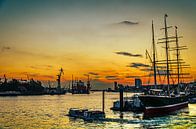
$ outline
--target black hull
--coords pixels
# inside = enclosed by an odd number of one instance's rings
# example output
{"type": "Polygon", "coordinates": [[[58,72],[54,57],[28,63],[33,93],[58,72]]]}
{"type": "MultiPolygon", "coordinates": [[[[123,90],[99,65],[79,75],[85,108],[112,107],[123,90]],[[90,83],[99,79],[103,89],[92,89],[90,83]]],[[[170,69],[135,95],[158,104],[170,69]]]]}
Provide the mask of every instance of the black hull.
{"type": "Polygon", "coordinates": [[[183,108],[188,107],[188,97],[186,96],[171,97],[167,96],[161,96],[145,95],[140,95],[139,98],[144,106],[145,107],[144,112],[144,117],[146,118],[160,116],[166,115],[170,114],[170,113],[183,108]]]}
{"type": "Polygon", "coordinates": [[[167,115],[171,114],[171,113],[184,108],[188,107],[188,101],[184,102],[171,105],[162,106],[158,107],[146,107],[144,111],[144,118],[149,118],[154,117],[167,115]]]}
{"type": "Polygon", "coordinates": [[[90,94],[90,91],[86,90],[81,90],[83,91],[79,90],[74,90],[73,89],[72,94],[90,94]]]}
{"type": "Polygon", "coordinates": [[[188,97],[186,96],[171,97],[167,96],[162,96],[146,95],[143,95],[139,96],[139,98],[144,106],[145,107],[158,107],[163,106],[176,104],[181,103],[188,101],[188,97]]]}

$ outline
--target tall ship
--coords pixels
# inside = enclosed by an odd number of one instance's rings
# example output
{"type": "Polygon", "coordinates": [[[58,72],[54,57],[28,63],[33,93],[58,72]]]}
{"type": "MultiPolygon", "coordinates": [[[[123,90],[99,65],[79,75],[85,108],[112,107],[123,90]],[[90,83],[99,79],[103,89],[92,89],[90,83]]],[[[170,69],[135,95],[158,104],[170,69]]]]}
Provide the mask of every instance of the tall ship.
{"type": "Polygon", "coordinates": [[[145,94],[140,95],[139,98],[141,101],[145,109],[144,110],[144,117],[149,117],[160,116],[165,115],[180,109],[183,108],[188,107],[188,94],[185,90],[187,89],[185,87],[183,90],[185,91],[182,91],[182,86],[181,79],[182,78],[188,77],[189,73],[182,73],[182,69],[188,68],[188,64],[187,66],[184,61],[181,59],[180,54],[180,50],[188,49],[185,47],[187,46],[180,46],[179,44],[179,40],[177,39],[181,38],[178,34],[178,29],[175,25],[175,35],[171,37],[168,33],[168,29],[173,28],[172,26],[168,26],[167,23],[168,14],[165,14],[164,19],[164,28],[160,28],[164,31],[164,38],[158,39],[157,45],[158,44],[163,44],[164,46],[166,59],[162,60],[158,60],[157,57],[156,46],[154,33],[154,29],[153,20],[152,23],[152,49],[153,47],[152,55],[152,59],[149,54],[147,50],[148,57],[149,56],[151,61],[153,74],[154,82],[153,88],[152,88],[145,94]],[[166,83],[163,87],[159,88],[157,88],[158,86],[157,75],[165,76],[166,78],[166,83]],[[171,54],[173,50],[175,53],[175,55],[174,59],[171,59],[171,54]],[[162,72],[160,72],[160,68],[162,68],[162,72]]]}

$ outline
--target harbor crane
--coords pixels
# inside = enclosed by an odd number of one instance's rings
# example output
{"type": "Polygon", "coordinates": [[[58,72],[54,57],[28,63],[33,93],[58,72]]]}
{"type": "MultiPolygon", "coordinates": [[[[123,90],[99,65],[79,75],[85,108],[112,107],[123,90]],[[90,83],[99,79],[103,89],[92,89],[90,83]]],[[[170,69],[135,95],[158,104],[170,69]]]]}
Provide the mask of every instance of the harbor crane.
{"type": "Polygon", "coordinates": [[[61,77],[64,73],[62,68],[58,71],[60,71],[58,75],[57,76],[57,81],[58,85],[57,86],[57,90],[61,90],[61,77]]]}

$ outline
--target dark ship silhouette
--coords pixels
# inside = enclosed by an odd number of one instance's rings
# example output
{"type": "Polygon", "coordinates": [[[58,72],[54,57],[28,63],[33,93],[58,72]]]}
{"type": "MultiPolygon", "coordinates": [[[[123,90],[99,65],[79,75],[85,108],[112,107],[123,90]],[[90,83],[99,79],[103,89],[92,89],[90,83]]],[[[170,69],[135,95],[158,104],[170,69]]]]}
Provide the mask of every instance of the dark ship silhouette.
{"type": "Polygon", "coordinates": [[[45,88],[43,87],[41,82],[40,81],[36,81],[32,79],[28,80],[24,80],[20,79],[22,80],[13,79],[9,81],[8,80],[4,74],[4,79],[3,83],[1,80],[0,87],[0,96],[8,96],[25,95],[40,95],[45,93],[45,88]]]}
{"type": "Polygon", "coordinates": [[[89,76],[88,75],[88,80],[86,86],[85,83],[83,81],[79,80],[75,79],[77,80],[73,80],[73,75],[72,77],[72,82],[71,93],[74,94],[90,94],[91,85],[90,84],[89,76]]]}
{"type": "Polygon", "coordinates": [[[158,43],[165,44],[166,58],[165,60],[157,60],[156,55],[156,50],[154,36],[154,30],[153,21],[152,24],[152,35],[153,53],[153,57],[151,60],[153,70],[154,80],[154,87],[148,91],[148,93],[139,96],[139,98],[145,107],[144,114],[145,117],[149,117],[160,116],[165,115],[182,108],[188,107],[188,94],[186,91],[180,92],[180,86],[181,84],[180,79],[186,75],[189,75],[186,73],[182,73],[180,69],[185,68],[185,67],[184,63],[182,59],[180,59],[180,50],[186,49],[186,46],[179,46],[178,39],[179,38],[177,31],[177,27],[175,27],[175,36],[169,36],[168,33],[168,29],[173,27],[167,25],[167,13],[164,17],[164,22],[165,26],[160,30],[164,30],[165,34],[165,37],[160,39],[158,43]],[[165,71],[164,75],[166,76],[167,80],[167,84],[165,89],[157,89],[157,81],[156,74],[159,72],[157,68],[161,65],[165,65],[165,71]],[[174,59],[170,59],[170,51],[175,51],[176,53],[176,58],[174,59]],[[172,84],[171,80],[174,78],[177,78],[177,84],[172,84]],[[172,42],[176,44],[176,46],[171,48],[168,44],[172,42]]]}

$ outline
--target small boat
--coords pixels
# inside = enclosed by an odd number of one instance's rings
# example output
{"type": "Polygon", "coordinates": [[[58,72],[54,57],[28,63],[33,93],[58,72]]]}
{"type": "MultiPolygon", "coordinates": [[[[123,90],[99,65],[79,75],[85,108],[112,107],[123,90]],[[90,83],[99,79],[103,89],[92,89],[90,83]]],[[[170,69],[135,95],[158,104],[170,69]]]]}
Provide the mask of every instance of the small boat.
{"type": "Polygon", "coordinates": [[[75,108],[71,108],[69,111],[68,116],[73,117],[79,118],[83,118],[84,116],[84,112],[89,110],[87,109],[81,109],[75,108]]]}
{"type": "Polygon", "coordinates": [[[97,120],[101,120],[105,118],[105,113],[101,111],[97,110],[80,109],[76,108],[71,108],[69,111],[68,116],[76,118],[79,118],[84,120],[87,121],[97,120]]]}
{"type": "MultiPolygon", "coordinates": [[[[143,111],[144,108],[140,100],[141,99],[139,99],[137,94],[136,93],[133,97],[125,99],[123,102],[124,107],[123,105],[123,111],[131,111],[136,112],[143,111]]],[[[112,110],[116,111],[120,111],[120,101],[118,100],[114,102],[113,103],[113,107],[109,108],[112,110]]]]}
{"type": "Polygon", "coordinates": [[[196,103],[196,98],[189,98],[189,103],[194,104],[196,103]]]}
{"type": "Polygon", "coordinates": [[[94,110],[96,111],[86,111],[85,110],[83,119],[87,121],[97,120],[101,120],[105,119],[105,113],[102,111],[94,110]]]}

